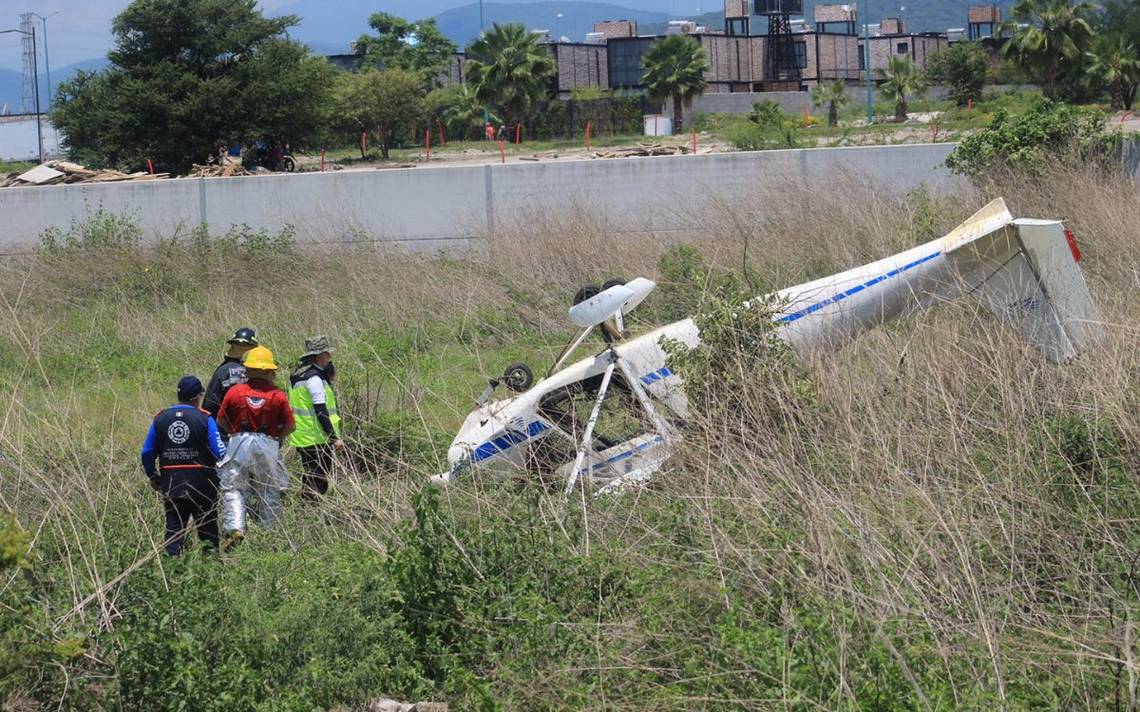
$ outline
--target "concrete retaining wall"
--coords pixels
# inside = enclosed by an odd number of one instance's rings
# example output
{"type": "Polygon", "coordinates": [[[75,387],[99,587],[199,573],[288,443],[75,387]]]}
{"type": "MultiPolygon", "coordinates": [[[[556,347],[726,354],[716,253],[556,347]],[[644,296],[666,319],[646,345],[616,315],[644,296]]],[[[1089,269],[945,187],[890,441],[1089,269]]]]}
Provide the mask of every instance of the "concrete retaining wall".
{"type": "Polygon", "coordinates": [[[649,158],[319,173],[248,178],[185,179],[151,182],[0,189],[0,245],[4,250],[36,243],[44,229],[83,220],[97,210],[134,216],[152,236],[165,237],[207,223],[213,233],[242,225],[274,231],[292,225],[300,241],[368,240],[407,243],[430,249],[482,237],[499,227],[539,218],[556,220],[566,213],[584,213],[614,232],[699,229],[694,215],[710,205],[761,207],[768,201],[809,205],[812,191],[827,190],[837,177],[848,172],[888,189],[909,189],[921,183],[944,188],[958,184],[943,165],[951,144],[817,149],[649,158]]]}

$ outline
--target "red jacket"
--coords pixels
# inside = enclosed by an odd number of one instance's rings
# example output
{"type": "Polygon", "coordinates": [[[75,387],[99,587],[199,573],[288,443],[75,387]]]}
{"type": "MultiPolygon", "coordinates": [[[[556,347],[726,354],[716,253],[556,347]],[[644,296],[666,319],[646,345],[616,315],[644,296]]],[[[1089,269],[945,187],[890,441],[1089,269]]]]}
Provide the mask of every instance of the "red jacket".
{"type": "Polygon", "coordinates": [[[279,438],[283,432],[295,426],[294,416],[286,393],[269,382],[261,379],[255,379],[247,383],[235,385],[226,394],[218,414],[218,422],[227,422],[231,433],[256,432],[279,438]]]}

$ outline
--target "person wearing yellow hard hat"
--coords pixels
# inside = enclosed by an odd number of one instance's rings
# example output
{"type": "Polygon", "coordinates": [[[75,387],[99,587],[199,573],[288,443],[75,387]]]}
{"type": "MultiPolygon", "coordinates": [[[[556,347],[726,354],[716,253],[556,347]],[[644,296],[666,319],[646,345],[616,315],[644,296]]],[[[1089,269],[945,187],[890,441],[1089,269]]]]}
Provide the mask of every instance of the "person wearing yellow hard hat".
{"type": "Polygon", "coordinates": [[[259,345],[247,352],[243,359],[248,381],[230,388],[222,403],[218,418],[218,426],[231,437],[226,458],[219,467],[219,479],[222,490],[221,510],[225,540],[222,547],[227,550],[246,536],[246,508],[251,498],[256,498],[258,520],[264,527],[272,527],[282,516],[281,494],[289,487],[289,474],[280,459],[280,445],[297,428],[287,394],[274,384],[278,368],[271,351],[259,345]]]}

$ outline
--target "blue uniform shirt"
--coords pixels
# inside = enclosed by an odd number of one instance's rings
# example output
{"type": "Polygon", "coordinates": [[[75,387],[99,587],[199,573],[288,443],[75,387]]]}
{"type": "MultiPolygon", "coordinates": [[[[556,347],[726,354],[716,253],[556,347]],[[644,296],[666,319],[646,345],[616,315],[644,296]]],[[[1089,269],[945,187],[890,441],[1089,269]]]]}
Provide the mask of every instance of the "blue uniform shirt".
{"type": "MultiPolygon", "coordinates": [[[[154,479],[159,476],[156,464],[158,457],[158,437],[153,420],[141,450],[141,459],[143,468],[149,478],[154,479]]],[[[222,461],[226,454],[226,447],[214,418],[207,417],[207,446],[210,452],[218,462],[222,461]]],[[[179,404],[166,409],[187,408],[187,404],[179,404]]]]}

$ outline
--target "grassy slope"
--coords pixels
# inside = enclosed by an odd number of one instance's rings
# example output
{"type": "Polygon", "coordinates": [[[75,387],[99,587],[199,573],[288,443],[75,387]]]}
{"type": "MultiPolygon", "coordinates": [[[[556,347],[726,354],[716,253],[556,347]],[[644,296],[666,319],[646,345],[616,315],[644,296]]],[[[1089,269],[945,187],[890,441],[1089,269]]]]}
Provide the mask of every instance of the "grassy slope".
{"type": "MultiPolygon", "coordinates": [[[[5,264],[0,275],[0,381],[10,396],[0,440],[0,503],[31,535],[32,573],[0,587],[0,637],[20,660],[0,666],[0,700],[165,709],[190,698],[197,709],[307,709],[360,704],[379,696],[451,700],[457,707],[673,709],[894,708],[1106,708],[1126,688],[1125,627],[1139,612],[1129,573],[1140,539],[1136,498],[1136,372],[1140,359],[1131,327],[1115,329],[1107,348],[1063,369],[1045,365],[985,316],[957,306],[879,332],[809,368],[813,399],[771,400],[775,373],[746,379],[744,406],[728,420],[695,419],[686,454],[647,493],[575,509],[559,525],[554,501],[539,487],[472,482],[433,502],[415,498],[484,380],[515,360],[547,364],[567,334],[563,312],[576,285],[617,275],[653,275],[668,245],[653,236],[626,236],[616,245],[590,219],[544,214],[502,235],[483,253],[445,259],[344,246],[310,258],[253,235],[242,243],[174,244],[152,251],[92,248],[5,264]],[[288,526],[276,537],[256,530],[246,546],[220,564],[196,555],[175,563],[156,556],[161,511],[137,467],[136,448],[147,422],[184,371],[208,375],[227,331],[251,323],[287,363],[312,331],[333,336],[348,434],[359,466],[340,472],[334,497],[319,509],[290,502],[288,526]]],[[[984,201],[977,193],[900,200],[839,175],[808,226],[792,211],[709,211],[700,250],[711,263],[733,268],[747,237],[756,279],[775,287],[871,259],[940,234],[984,201]]],[[[1137,238],[1135,189],[1076,173],[1047,186],[1009,186],[1018,214],[1064,217],[1078,230],[1093,288],[1111,324],[1132,325],[1138,316],[1127,252],[1137,238]]],[[[666,318],[688,287],[668,280],[641,312],[642,328],[666,318]]]]}

